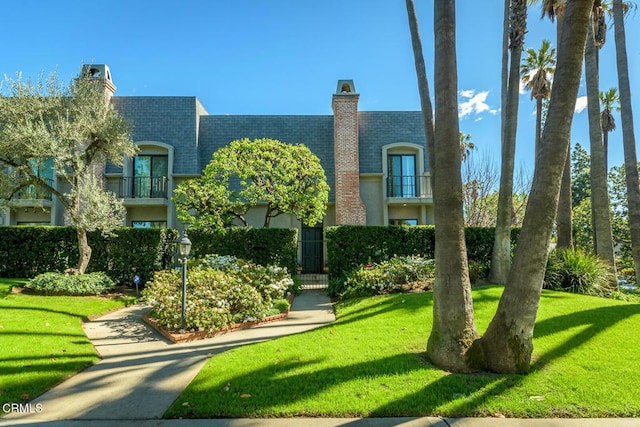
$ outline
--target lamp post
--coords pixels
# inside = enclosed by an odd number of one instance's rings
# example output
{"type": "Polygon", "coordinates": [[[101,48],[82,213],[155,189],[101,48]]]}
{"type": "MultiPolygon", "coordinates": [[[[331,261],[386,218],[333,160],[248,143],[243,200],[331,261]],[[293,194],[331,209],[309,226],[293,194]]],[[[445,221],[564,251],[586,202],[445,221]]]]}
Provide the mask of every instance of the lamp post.
{"type": "Polygon", "coordinates": [[[186,229],[178,242],[179,252],[182,259],[182,303],[181,324],[181,328],[180,332],[184,334],[185,328],[186,306],[186,294],[187,272],[187,258],[190,252],[192,244],[187,235],[186,229]]]}

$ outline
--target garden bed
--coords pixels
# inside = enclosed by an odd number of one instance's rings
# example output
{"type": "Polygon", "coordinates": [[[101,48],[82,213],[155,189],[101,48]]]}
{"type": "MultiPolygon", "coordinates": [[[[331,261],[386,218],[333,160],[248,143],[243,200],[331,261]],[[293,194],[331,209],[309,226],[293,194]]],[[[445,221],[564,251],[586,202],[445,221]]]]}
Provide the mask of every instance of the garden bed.
{"type": "Polygon", "coordinates": [[[288,312],[274,315],[253,321],[230,325],[227,329],[210,331],[204,331],[188,332],[182,333],[168,330],[158,325],[156,321],[146,313],[143,317],[143,320],[155,329],[166,338],[175,343],[180,343],[210,338],[232,332],[249,328],[268,323],[284,320],[288,317],[288,312]]]}
{"type": "MultiPolygon", "coordinates": [[[[288,318],[289,311],[277,314],[253,321],[230,325],[228,328],[220,330],[187,332],[183,333],[169,330],[159,325],[152,317],[146,314],[142,317],[144,321],[173,343],[180,343],[210,338],[228,333],[251,328],[260,325],[285,320],[288,318]]],[[[294,294],[289,294],[287,298],[290,304],[293,304],[294,294]]]]}

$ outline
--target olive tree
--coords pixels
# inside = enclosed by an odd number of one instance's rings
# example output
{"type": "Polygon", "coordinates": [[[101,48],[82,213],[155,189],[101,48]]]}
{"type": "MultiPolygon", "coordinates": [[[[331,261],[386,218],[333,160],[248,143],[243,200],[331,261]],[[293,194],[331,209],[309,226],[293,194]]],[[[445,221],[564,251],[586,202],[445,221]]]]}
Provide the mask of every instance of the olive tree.
{"type": "Polygon", "coordinates": [[[58,199],[65,210],[68,222],[76,227],[79,251],[79,263],[71,272],[83,274],[91,258],[91,249],[87,240],[87,232],[98,230],[108,233],[123,224],[124,210],[122,203],[114,194],[104,190],[102,184],[102,171],[106,162],[121,166],[125,157],[135,154],[136,149],[130,137],[131,124],[116,112],[106,97],[102,80],[87,76],[75,77],[68,85],[60,82],[53,72],[47,79],[41,77],[36,81],[22,79],[20,75],[14,78],[5,77],[0,94],[0,168],[3,172],[0,176],[1,199],[7,204],[21,189],[31,186],[51,192],[58,199]],[[40,172],[46,167],[57,180],[46,180],[40,172]],[[62,183],[68,183],[69,192],[62,190],[62,183]]]}

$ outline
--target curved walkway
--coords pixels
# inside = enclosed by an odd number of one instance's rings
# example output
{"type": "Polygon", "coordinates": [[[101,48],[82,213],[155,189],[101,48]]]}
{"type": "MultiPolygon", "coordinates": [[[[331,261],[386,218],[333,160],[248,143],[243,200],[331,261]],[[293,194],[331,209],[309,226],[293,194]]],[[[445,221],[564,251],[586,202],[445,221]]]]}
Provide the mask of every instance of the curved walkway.
{"type": "Polygon", "coordinates": [[[42,412],[25,414],[12,413],[0,419],[0,425],[10,425],[39,422],[69,420],[122,420],[159,419],[196,375],[210,357],[223,351],[239,346],[306,331],[336,320],[330,301],[324,292],[305,290],[295,299],[287,319],[202,340],[178,344],[173,344],[141,320],[147,308],[139,305],[129,307],[84,324],[83,328],[102,359],[99,363],[79,373],[30,402],[34,409],[41,403],[42,412]]]}

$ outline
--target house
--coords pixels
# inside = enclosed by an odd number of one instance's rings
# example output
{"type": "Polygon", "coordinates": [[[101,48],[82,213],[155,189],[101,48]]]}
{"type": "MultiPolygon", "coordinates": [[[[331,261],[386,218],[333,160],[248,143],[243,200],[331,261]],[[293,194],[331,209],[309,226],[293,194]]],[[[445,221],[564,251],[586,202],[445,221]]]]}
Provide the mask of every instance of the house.
{"type": "MultiPolygon", "coordinates": [[[[272,227],[293,227],[301,229],[302,241],[322,242],[322,227],[346,224],[376,225],[399,224],[433,224],[433,204],[422,117],[420,111],[358,111],[359,96],[352,80],[339,80],[331,101],[333,115],[209,115],[197,97],[114,96],[115,90],[109,66],[102,64],[84,65],[83,72],[103,81],[105,94],[116,109],[133,123],[132,138],[141,151],[134,158],[126,159],[123,167],[105,165],[104,174],[106,188],[121,196],[127,209],[126,226],[180,228],[171,199],[174,188],[182,181],[199,176],[215,151],[236,139],[273,138],[284,142],[305,144],[319,157],[331,189],[327,214],[322,225],[311,228],[302,226],[294,217],[280,216],[273,220],[272,227]]],[[[10,225],[31,224],[64,225],[64,210],[50,193],[34,187],[25,189],[14,197],[4,215],[0,215],[0,224],[10,225]]],[[[249,222],[259,226],[264,215],[258,209],[248,214],[249,222]]],[[[43,176],[62,187],[51,170],[42,170],[43,176]]],[[[317,246],[306,251],[319,251],[317,246]]]]}

